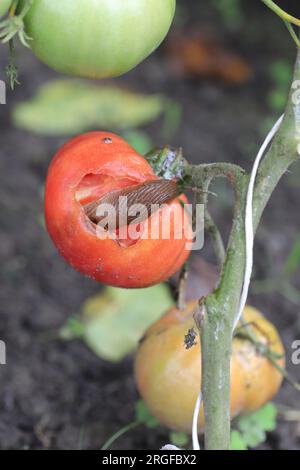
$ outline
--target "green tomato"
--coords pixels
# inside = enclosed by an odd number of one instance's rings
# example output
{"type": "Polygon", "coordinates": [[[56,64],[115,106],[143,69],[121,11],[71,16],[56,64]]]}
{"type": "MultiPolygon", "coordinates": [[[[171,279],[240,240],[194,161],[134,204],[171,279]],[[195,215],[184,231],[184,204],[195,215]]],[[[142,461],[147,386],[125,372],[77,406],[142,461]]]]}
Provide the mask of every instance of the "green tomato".
{"type": "Polygon", "coordinates": [[[5,15],[6,15],[11,5],[13,0],[0,0],[0,18],[5,15]]]}
{"type": "MultiPolygon", "coordinates": [[[[33,0],[33,4],[25,18],[25,31],[32,39],[30,45],[33,51],[40,60],[57,71],[67,74],[84,77],[95,78],[104,78],[118,76],[132,69],[156,49],[166,36],[175,14],[176,0],[33,0]]],[[[21,0],[22,7],[26,0],[21,0]]]]}

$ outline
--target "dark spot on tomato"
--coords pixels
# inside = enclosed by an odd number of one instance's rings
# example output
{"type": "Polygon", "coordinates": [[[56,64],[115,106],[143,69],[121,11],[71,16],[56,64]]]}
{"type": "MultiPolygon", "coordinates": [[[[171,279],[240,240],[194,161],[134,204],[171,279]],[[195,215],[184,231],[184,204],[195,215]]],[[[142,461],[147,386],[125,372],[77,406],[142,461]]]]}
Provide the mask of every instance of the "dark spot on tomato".
{"type": "Polygon", "coordinates": [[[105,137],[103,140],[103,141],[105,144],[109,144],[112,143],[112,139],[109,137],[105,137]]]}

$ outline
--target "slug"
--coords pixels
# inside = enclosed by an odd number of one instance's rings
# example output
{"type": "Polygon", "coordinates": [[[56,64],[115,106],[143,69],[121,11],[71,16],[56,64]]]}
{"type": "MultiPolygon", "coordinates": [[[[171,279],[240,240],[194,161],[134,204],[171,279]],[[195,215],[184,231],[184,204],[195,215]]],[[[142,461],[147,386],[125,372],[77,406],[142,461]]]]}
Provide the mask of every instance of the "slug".
{"type": "Polygon", "coordinates": [[[85,205],[84,208],[85,213],[92,222],[101,226],[103,220],[103,228],[107,228],[107,214],[103,215],[97,215],[97,209],[102,204],[112,205],[116,213],[116,221],[111,221],[113,227],[117,229],[134,221],[138,223],[145,220],[157,210],[161,205],[169,202],[179,196],[180,191],[175,181],[160,179],[158,180],[148,181],[123,189],[113,191],[92,202],[85,205]],[[131,215],[130,210],[133,206],[138,204],[144,205],[138,214],[131,215]],[[158,205],[154,209],[152,205],[158,205]],[[119,199],[122,197],[128,199],[119,199]]]}

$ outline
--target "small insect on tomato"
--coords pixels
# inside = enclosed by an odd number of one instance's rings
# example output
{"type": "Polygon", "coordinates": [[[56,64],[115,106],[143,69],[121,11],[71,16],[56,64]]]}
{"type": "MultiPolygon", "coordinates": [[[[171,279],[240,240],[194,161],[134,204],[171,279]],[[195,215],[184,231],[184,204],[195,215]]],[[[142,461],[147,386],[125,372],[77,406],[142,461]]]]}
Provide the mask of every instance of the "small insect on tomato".
{"type": "Polygon", "coordinates": [[[69,141],[58,151],[49,168],[46,184],[45,199],[45,218],[48,231],[59,252],[75,269],[105,284],[121,287],[133,288],[146,287],[163,281],[179,270],[186,260],[191,249],[192,231],[189,216],[182,205],[187,199],[179,193],[176,182],[157,178],[147,161],[119,136],[105,132],[93,132],[84,134],[69,141]],[[136,203],[138,208],[135,219],[130,212],[136,203]],[[123,207],[122,197],[128,200],[127,209],[123,207]],[[113,210],[105,220],[107,206],[113,210]],[[111,224],[111,215],[115,216],[115,225],[111,224]],[[155,204],[154,210],[149,213],[151,204],[155,204]],[[98,212],[104,207],[104,215],[98,212]]]}

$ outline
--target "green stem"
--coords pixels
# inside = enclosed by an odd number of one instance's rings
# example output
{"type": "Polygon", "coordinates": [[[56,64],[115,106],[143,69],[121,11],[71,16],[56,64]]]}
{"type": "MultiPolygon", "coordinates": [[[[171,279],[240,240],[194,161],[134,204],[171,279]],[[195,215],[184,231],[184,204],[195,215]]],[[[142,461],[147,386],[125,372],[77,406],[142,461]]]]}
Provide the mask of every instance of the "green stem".
{"type": "Polygon", "coordinates": [[[244,170],[240,166],[233,164],[225,162],[219,162],[221,163],[216,163],[197,165],[188,165],[185,169],[185,173],[184,177],[188,180],[190,185],[195,187],[203,192],[207,192],[205,186],[208,188],[212,179],[220,177],[226,178],[234,185],[237,180],[239,180],[240,176],[244,174],[244,170]]]}
{"type": "MultiPolygon", "coordinates": [[[[210,450],[229,449],[230,435],[230,361],[233,322],[238,308],[243,281],[245,264],[245,207],[249,176],[234,171],[234,173],[225,173],[234,185],[236,198],[234,220],[220,282],[218,288],[205,299],[203,309],[204,313],[200,321],[202,356],[202,385],[205,419],[205,448],[210,450]]],[[[254,192],[254,229],[256,230],[263,212],[270,198],[280,179],[292,163],[298,159],[298,154],[300,138],[300,106],[294,96],[296,82],[300,77],[300,52],[298,52],[293,84],[286,110],[285,119],[259,169],[254,192]]],[[[220,176],[215,170],[214,175],[220,176]]],[[[208,177],[212,177],[211,171],[208,177]]]]}
{"type": "Polygon", "coordinates": [[[221,234],[210,213],[206,208],[205,213],[205,227],[207,231],[210,235],[212,240],[216,257],[220,267],[222,268],[223,265],[225,260],[226,253],[223,241],[221,234]]]}
{"type": "Polygon", "coordinates": [[[268,344],[264,344],[260,341],[255,333],[251,327],[242,319],[241,320],[242,328],[245,329],[246,335],[250,341],[254,344],[260,354],[261,354],[268,358],[268,359],[277,370],[297,392],[300,392],[300,384],[295,380],[293,378],[285,368],[280,365],[278,361],[279,357],[275,354],[273,352],[270,348],[268,344]]]}
{"type": "Polygon", "coordinates": [[[300,41],[293,27],[288,21],[284,21],[285,24],[293,40],[298,48],[300,48],[300,41]]]}
{"type": "Polygon", "coordinates": [[[139,421],[135,421],[125,426],[114,434],[114,435],[110,437],[102,447],[101,450],[108,450],[115,441],[123,435],[125,434],[136,427],[141,424],[139,421]]]}
{"type": "Polygon", "coordinates": [[[285,21],[294,24],[298,26],[300,26],[300,20],[294,17],[286,12],[282,9],[275,3],[271,0],[262,0],[263,3],[267,6],[278,16],[285,21]]]}
{"type": "Polygon", "coordinates": [[[178,285],[178,289],[177,308],[180,310],[184,310],[186,306],[186,287],[188,275],[188,269],[187,263],[185,263],[182,268],[180,272],[179,280],[178,285]]]}
{"type": "Polygon", "coordinates": [[[242,176],[236,187],[236,201],[234,222],[219,287],[213,294],[209,295],[205,301],[206,314],[203,318],[201,324],[202,378],[202,389],[205,418],[205,448],[211,450],[228,450],[230,446],[230,366],[232,335],[232,328],[234,315],[238,308],[245,261],[244,256],[244,246],[245,242],[243,229],[244,213],[248,177],[242,176]],[[237,275],[239,271],[240,278],[237,284],[237,275]]]}
{"type": "Polygon", "coordinates": [[[218,303],[213,304],[207,299],[204,306],[197,324],[199,328],[201,337],[201,359],[202,381],[202,396],[204,405],[205,425],[205,450],[229,450],[230,444],[230,374],[225,372],[230,370],[231,348],[231,325],[226,316],[219,314],[219,307],[218,303]]]}

